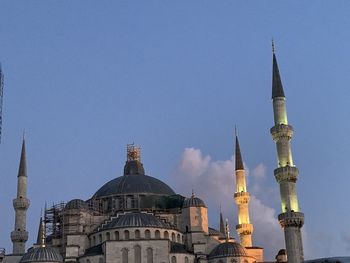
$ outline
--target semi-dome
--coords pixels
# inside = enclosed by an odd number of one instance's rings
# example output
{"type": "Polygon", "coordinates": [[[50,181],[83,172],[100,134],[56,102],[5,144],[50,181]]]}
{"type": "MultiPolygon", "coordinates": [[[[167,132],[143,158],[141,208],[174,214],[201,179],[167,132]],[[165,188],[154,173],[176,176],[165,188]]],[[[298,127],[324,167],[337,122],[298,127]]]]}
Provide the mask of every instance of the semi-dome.
{"type": "Polygon", "coordinates": [[[171,228],[170,224],[167,223],[163,221],[151,214],[146,213],[135,212],[131,213],[121,214],[111,220],[111,221],[104,225],[99,229],[100,231],[110,229],[120,228],[135,227],[144,227],[165,228],[171,228]]]}
{"type": "Polygon", "coordinates": [[[66,210],[75,209],[88,209],[88,206],[86,202],[80,199],[74,199],[70,201],[66,204],[65,208],[66,210]]]}
{"type": "Polygon", "coordinates": [[[30,249],[27,253],[25,253],[20,261],[20,263],[39,262],[63,262],[63,259],[57,249],[50,247],[38,247],[30,249]]]}
{"type": "Polygon", "coordinates": [[[208,257],[209,257],[209,259],[224,257],[234,257],[247,256],[247,253],[244,247],[238,243],[234,242],[226,242],[218,245],[212,250],[208,257]]]}
{"type": "Polygon", "coordinates": [[[197,197],[196,197],[192,194],[193,195],[189,198],[184,199],[183,208],[194,207],[206,207],[206,206],[203,200],[197,197]]]}
{"type": "Polygon", "coordinates": [[[99,198],[107,196],[115,195],[132,194],[143,194],[166,195],[174,195],[175,193],[168,185],[161,181],[153,177],[145,175],[137,174],[131,175],[125,175],[114,179],[108,182],[104,185],[95,193],[94,198],[99,198]]]}

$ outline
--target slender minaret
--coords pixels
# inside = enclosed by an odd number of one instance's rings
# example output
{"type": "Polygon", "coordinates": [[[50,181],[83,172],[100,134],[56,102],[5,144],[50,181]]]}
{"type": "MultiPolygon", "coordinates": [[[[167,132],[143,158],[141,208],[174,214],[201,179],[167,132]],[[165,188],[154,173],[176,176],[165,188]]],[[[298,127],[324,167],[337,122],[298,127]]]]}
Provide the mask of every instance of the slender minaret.
{"type": "Polygon", "coordinates": [[[26,212],[29,207],[30,203],[28,199],[26,198],[27,194],[27,180],[26,157],[25,144],[25,140],[23,137],[21,156],[18,175],[17,192],[17,198],[13,200],[13,206],[15,210],[15,229],[11,233],[11,239],[13,243],[13,254],[20,255],[25,253],[25,245],[28,238],[28,233],[26,230],[26,212]]]}
{"type": "Polygon", "coordinates": [[[45,222],[41,215],[40,220],[38,231],[37,241],[36,245],[40,247],[45,247],[46,245],[46,227],[45,222]]]}
{"type": "Polygon", "coordinates": [[[275,125],[271,128],[271,132],[273,139],[276,143],[278,162],[278,168],[274,170],[275,177],[280,186],[280,192],[282,208],[282,212],[278,217],[280,224],[284,230],[286,247],[288,259],[288,263],[299,263],[303,261],[303,249],[301,233],[301,228],[304,222],[304,214],[299,211],[296,187],[296,183],[298,175],[298,171],[293,162],[290,142],[293,135],[293,130],[292,126],[288,124],[285,98],[274,49],[274,45],[272,42],[273,50],[273,67],[272,90],[272,94],[274,117],[274,121],[275,125]]]}
{"type": "Polygon", "coordinates": [[[241,241],[241,245],[245,247],[252,247],[252,240],[253,226],[250,222],[249,213],[249,207],[250,195],[247,191],[245,173],[244,167],[241,154],[237,133],[236,133],[235,137],[236,141],[235,154],[235,166],[236,186],[236,190],[234,194],[234,198],[236,203],[238,207],[238,225],[236,225],[236,229],[241,241]]]}
{"type": "Polygon", "coordinates": [[[220,232],[225,236],[226,236],[225,231],[225,226],[222,213],[221,208],[221,204],[220,207],[220,232]]]}

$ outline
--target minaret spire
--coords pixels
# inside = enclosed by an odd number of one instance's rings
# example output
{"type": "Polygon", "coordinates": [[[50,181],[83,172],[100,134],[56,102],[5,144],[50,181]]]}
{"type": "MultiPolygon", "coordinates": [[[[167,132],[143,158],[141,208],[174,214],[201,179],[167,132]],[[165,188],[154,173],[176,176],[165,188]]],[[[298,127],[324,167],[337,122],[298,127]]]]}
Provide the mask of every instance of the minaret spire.
{"type": "Polygon", "coordinates": [[[223,217],[221,209],[221,204],[220,207],[220,231],[223,235],[227,235],[225,234],[226,230],[225,232],[225,226],[223,217]]]}
{"type": "Polygon", "coordinates": [[[272,43],[273,61],[273,67],[272,86],[272,99],[276,97],[285,97],[282,82],[280,76],[278,65],[275,53],[275,47],[274,42],[272,39],[272,43]]]}
{"type": "Polygon", "coordinates": [[[42,216],[41,215],[38,231],[37,242],[36,246],[37,245],[41,247],[45,247],[46,245],[46,230],[45,219],[44,221],[42,216]]]}
{"type": "Polygon", "coordinates": [[[278,162],[278,168],[274,170],[275,177],[280,186],[280,191],[282,208],[282,212],[278,217],[280,223],[284,231],[286,247],[288,259],[288,263],[298,263],[303,262],[304,258],[303,253],[303,249],[301,233],[301,228],[304,222],[304,214],[299,211],[298,200],[296,190],[296,183],[298,176],[298,171],[293,162],[291,147],[290,141],[291,141],[293,134],[293,127],[288,124],[285,97],[275,54],[273,51],[273,69],[272,92],[274,119],[275,125],[271,128],[271,132],[273,139],[276,143],[278,162]]]}
{"type": "Polygon", "coordinates": [[[236,190],[234,194],[234,198],[238,208],[238,225],[236,225],[236,229],[241,241],[242,246],[247,247],[252,247],[252,240],[253,226],[250,222],[249,213],[249,207],[250,195],[247,191],[246,183],[245,172],[238,139],[237,132],[235,132],[235,138],[236,142],[235,151],[236,160],[235,161],[236,190]]]}
{"type": "Polygon", "coordinates": [[[22,143],[22,147],[19,168],[17,180],[18,180],[17,185],[17,198],[13,200],[13,204],[15,211],[15,229],[11,233],[11,239],[13,243],[13,254],[17,255],[21,255],[25,253],[25,244],[28,239],[28,233],[26,230],[26,212],[29,207],[30,203],[27,197],[27,178],[26,155],[25,144],[25,140],[23,137],[22,143]]]}

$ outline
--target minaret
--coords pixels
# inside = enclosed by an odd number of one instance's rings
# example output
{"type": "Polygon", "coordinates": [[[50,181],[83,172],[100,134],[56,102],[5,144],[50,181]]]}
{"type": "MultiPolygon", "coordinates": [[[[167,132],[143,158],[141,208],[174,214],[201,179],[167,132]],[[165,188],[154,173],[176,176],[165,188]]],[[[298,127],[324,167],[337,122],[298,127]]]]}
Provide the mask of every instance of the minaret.
{"type": "Polygon", "coordinates": [[[245,247],[252,247],[252,240],[253,226],[250,222],[249,215],[249,207],[250,195],[247,191],[246,184],[245,172],[241,154],[237,133],[236,132],[235,163],[236,188],[234,195],[235,201],[238,207],[238,225],[236,225],[236,229],[241,241],[241,245],[245,247]]]}
{"type": "Polygon", "coordinates": [[[25,140],[23,137],[21,156],[18,174],[17,193],[17,198],[13,200],[13,206],[15,210],[15,229],[11,233],[11,239],[13,243],[13,254],[20,255],[25,253],[25,244],[28,239],[28,233],[26,230],[26,212],[29,207],[30,203],[28,199],[26,198],[27,194],[27,180],[26,157],[25,144],[25,140]]]}
{"type": "Polygon", "coordinates": [[[220,231],[223,235],[227,235],[225,234],[226,230],[225,232],[225,226],[222,213],[221,209],[221,205],[220,208],[220,231]]]}
{"type": "Polygon", "coordinates": [[[298,171],[293,162],[290,142],[293,135],[293,130],[292,126],[288,124],[286,108],[286,101],[280,76],[274,49],[274,45],[272,42],[273,48],[273,67],[272,90],[272,94],[274,117],[274,121],[275,125],[271,128],[271,132],[273,139],[276,143],[277,150],[278,166],[274,171],[275,177],[280,186],[280,192],[282,208],[282,212],[278,217],[280,224],[284,230],[286,247],[288,259],[288,263],[299,263],[304,260],[303,253],[303,249],[301,233],[301,228],[304,222],[304,214],[299,211],[296,187],[296,183],[298,176],[298,171]]]}
{"type": "Polygon", "coordinates": [[[40,221],[38,231],[37,241],[36,245],[40,247],[45,247],[46,245],[46,228],[45,223],[42,217],[40,217],[40,221]]]}

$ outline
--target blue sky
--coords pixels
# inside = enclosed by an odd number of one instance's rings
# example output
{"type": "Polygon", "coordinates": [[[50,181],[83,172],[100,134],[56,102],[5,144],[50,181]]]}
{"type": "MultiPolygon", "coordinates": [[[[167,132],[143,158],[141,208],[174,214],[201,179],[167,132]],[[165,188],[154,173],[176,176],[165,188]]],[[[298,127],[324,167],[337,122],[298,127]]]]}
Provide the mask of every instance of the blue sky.
{"type": "MultiPolygon", "coordinates": [[[[276,161],[275,147],[269,132],[273,120],[271,100],[271,71],[272,67],[271,38],[275,38],[278,61],[287,99],[289,120],[296,130],[293,145],[294,160],[300,171],[298,186],[300,206],[306,217],[307,258],[350,254],[349,170],[348,166],[350,153],[349,122],[350,53],[348,49],[350,40],[350,4],[345,1],[190,1],[0,1],[0,58],[5,76],[3,140],[0,146],[0,209],[1,213],[0,246],[12,251],[9,234],[13,227],[14,216],[12,202],[16,192],[16,181],[22,133],[26,128],[30,208],[28,212],[29,245],[34,241],[41,207],[47,202],[67,201],[77,197],[87,199],[105,182],[122,174],[126,143],[134,142],[142,146],[142,159],[147,173],[169,183],[179,194],[190,195],[189,189],[181,188],[176,176],[186,174],[183,169],[184,158],[195,155],[199,161],[210,155],[209,167],[225,164],[233,155],[233,126],[238,126],[244,160],[251,171],[264,166],[263,181],[250,179],[250,184],[259,200],[278,214],[280,210],[277,184],[272,176],[276,161]]],[[[231,203],[218,192],[213,207],[209,206],[210,225],[217,226],[217,202],[231,203]]],[[[267,243],[259,245],[266,246],[269,258],[273,258],[274,247],[267,243]]],[[[206,189],[197,189],[200,194],[205,195],[206,189]]],[[[235,221],[234,211],[227,210],[235,221]]],[[[204,176],[213,176],[211,169],[204,176]]]]}

